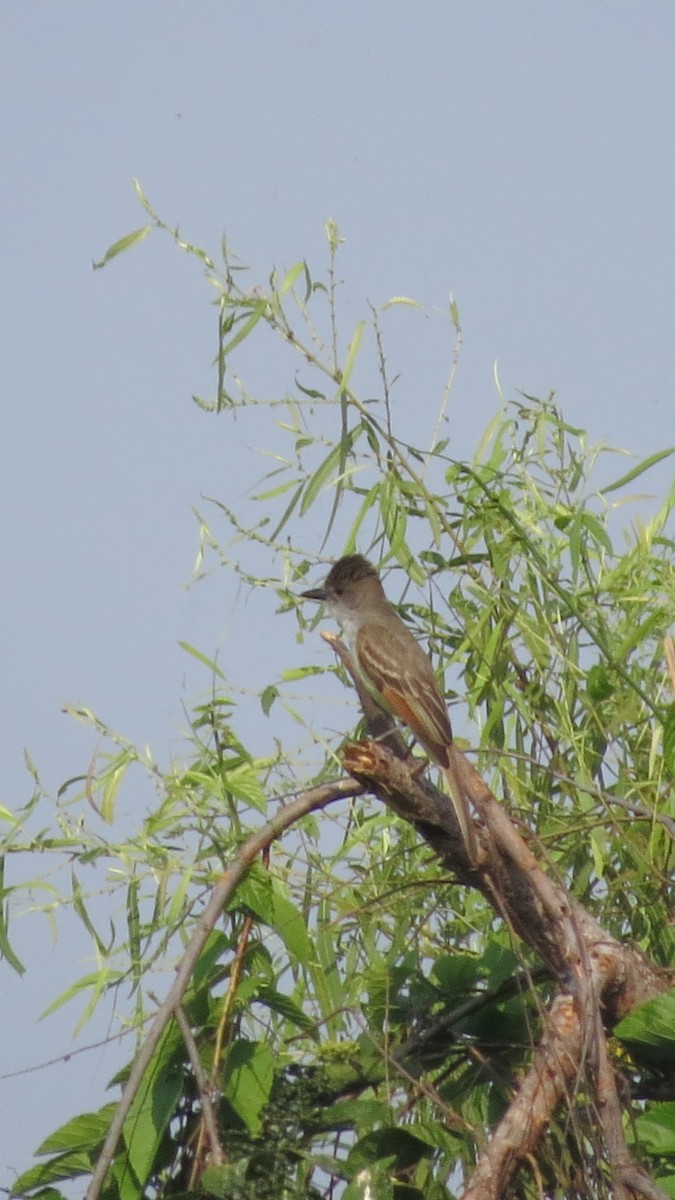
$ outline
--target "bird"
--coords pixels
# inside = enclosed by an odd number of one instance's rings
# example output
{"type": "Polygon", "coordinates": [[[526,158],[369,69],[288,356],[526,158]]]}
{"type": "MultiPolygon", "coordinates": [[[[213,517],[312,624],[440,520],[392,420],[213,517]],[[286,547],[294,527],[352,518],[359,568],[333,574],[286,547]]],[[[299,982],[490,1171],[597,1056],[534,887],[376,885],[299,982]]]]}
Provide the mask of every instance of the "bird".
{"type": "Polygon", "coordinates": [[[440,767],[446,782],[470,863],[473,867],[480,862],[475,828],[463,789],[456,775],[452,758],[453,732],[446,705],[439,689],[430,659],[387,598],[377,570],[363,555],[355,554],[340,558],[327,575],[324,585],[301,593],[303,598],[325,603],[330,615],[338,624],[359,675],[372,698],[383,711],[394,716],[411,731],[431,759],[440,767]]]}

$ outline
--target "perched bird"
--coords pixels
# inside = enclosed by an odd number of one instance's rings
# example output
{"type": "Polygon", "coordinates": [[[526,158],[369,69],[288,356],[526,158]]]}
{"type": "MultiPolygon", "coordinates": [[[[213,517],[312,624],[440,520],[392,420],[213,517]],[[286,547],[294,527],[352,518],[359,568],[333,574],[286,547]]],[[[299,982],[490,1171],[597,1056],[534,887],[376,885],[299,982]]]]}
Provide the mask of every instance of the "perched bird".
{"type": "Polygon", "coordinates": [[[302,597],[325,603],[331,615],[340,626],[348,649],[365,686],[379,707],[396,717],[411,730],[426,752],[440,767],[446,781],[470,862],[475,866],[479,860],[475,829],[464,793],[454,771],[451,755],[453,739],[451,723],[428,656],[386,597],[378,573],[369,561],[359,554],[342,557],[332,568],[323,586],[303,592],[302,597]]]}

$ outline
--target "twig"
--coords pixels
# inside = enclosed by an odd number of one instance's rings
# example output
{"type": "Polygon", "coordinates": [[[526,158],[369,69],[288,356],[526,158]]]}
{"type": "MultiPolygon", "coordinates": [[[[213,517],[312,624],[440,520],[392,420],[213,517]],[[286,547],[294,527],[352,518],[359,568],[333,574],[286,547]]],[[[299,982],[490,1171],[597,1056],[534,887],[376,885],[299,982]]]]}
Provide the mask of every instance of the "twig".
{"type": "Polygon", "coordinates": [[[225,1160],[225,1155],[220,1140],[218,1126],[211,1096],[212,1091],[210,1082],[204,1070],[193,1035],[182,1005],[177,1005],[174,1014],[186,1047],[196,1082],[199,1089],[201,1107],[203,1122],[208,1134],[210,1144],[208,1161],[214,1165],[221,1165],[225,1160]]]}

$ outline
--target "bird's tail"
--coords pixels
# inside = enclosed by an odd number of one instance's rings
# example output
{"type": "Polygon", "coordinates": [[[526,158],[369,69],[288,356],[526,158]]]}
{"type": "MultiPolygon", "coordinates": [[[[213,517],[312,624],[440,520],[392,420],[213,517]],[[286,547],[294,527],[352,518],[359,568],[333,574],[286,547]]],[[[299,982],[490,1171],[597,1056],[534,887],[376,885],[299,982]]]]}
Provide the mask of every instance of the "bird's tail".
{"type": "Polygon", "coordinates": [[[472,818],[469,804],[463,787],[457,775],[451,757],[448,766],[442,767],[443,773],[460,829],[469,861],[472,867],[478,866],[481,861],[481,855],[478,844],[475,826],[472,818]]]}

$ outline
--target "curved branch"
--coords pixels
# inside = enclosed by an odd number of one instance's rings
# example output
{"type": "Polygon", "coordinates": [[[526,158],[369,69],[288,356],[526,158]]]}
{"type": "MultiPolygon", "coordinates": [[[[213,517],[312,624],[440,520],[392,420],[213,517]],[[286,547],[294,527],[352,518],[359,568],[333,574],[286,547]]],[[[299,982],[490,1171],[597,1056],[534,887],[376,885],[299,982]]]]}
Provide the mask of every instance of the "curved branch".
{"type": "MultiPolygon", "coordinates": [[[[386,730],[386,737],[348,745],[343,756],[344,767],[399,815],[411,822],[462,883],[478,888],[498,913],[541,957],[559,981],[559,990],[544,1017],[544,1029],[530,1068],[510,1106],[484,1149],[464,1195],[464,1200],[497,1200],[524,1159],[531,1155],[562,1100],[571,1103],[571,1088],[583,1077],[585,1088],[595,1096],[599,1127],[618,1200],[640,1194],[654,1199],[660,1191],[632,1159],[625,1141],[615,1075],[607,1051],[605,1030],[639,1003],[666,990],[671,980],[647,961],[635,947],[617,942],[561,885],[546,874],[539,861],[477,771],[457,747],[452,747],[452,767],[466,800],[479,819],[476,832],[483,858],[478,869],[470,863],[450,798],[423,780],[386,730]]],[[[377,737],[375,722],[384,719],[362,688],[345,647],[331,634],[327,639],[353,676],[370,730],[377,737]]]]}
{"type": "Polygon", "coordinates": [[[200,954],[222,910],[258,855],[287,829],[308,813],[325,807],[337,799],[359,795],[364,788],[353,780],[347,779],[326,784],[303,793],[285,806],[242,846],[229,869],[220,877],[202,914],[178,967],[173,985],[156,1015],[135,1059],[109,1129],[86,1195],[86,1200],[97,1200],[112,1162],[125,1120],[156,1047],[167,1025],[179,1008],[200,954]]]}

